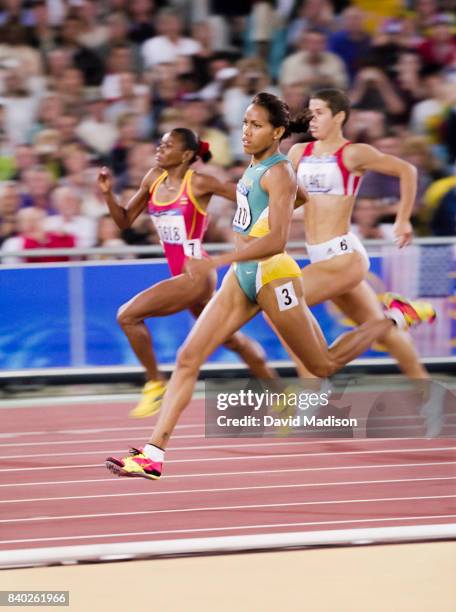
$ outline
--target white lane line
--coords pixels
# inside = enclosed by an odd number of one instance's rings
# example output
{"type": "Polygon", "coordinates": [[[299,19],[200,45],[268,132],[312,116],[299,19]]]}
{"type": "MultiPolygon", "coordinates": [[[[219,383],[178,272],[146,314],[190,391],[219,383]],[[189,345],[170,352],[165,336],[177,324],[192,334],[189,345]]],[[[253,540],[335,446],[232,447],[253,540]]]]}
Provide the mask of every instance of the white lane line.
{"type": "Polygon", "coordinates": [[[361,519],[339,520],[285,523],[265,524],[214,527],[172,530],[149,531],[133,532],[126,532],[103,534],[71,536],[64,536],[41,538],[32,538],[9,540],[2,541],[2,545],[24,543],[47,542],[54,542],[72,540],[88,540],[112,538],[116,538],[172,534],[187,534],[207,532],[217,532],[260,529],[285,528],[324,525],[377,523],[394,521],[399,522],[403,521],[438,520],[451,519],[456,518],[456,514],[449,514],[445,515],[431,515],[396,517],[361,519]]]}
{"type": "MultiPolygon", "coordinates": [[[[285,446],[304,446],[303,440],[295,441],[288,441],[277,439],[272,439],[266,442],[254,442],[241,444],[237,443],[231,444],[208,444],[188,446],[183,446],[169,447],[166,452],[191,451],[198,451],[203,450],[205,451],[231,449],[241,449],[261,448],[266,447],[272,449],[281,448],[285,446]]],[[[81,450],[68,452],[46,453],[38,453],[0,456],[0,460],[24,459],[35,458],[62,457],[78,456],[126,454],[126,450],[122,449],[110,450],[109,448],[106,450],[81,450]]],[[[50,443],[47,445],[51,446],[54,444],[50,443]]],[[[393,448],[388,450],[394,451],[393,448]]]]}
{"type": "MultiPolygon", "coordinates": [[[[28,398],[4,399],[0,401],[0,409],[18,408],[51,407],[64,408],[77,406],[93,409],[93,406],[87,406],[87,404],[105,404],[106,408],[110,408],[112,404],[124,404],[128,405],[139,400],[142,394],[139,391],[135,393],[78,395],[56,396],[28,398]]],[[[195,391],[192,398],[192,402],[204,399],[204,391],[195,391]]]]}
{"type": "Polygon", "coordinates": [[[0,519],[0,523],[5,523],[9,524],[16,523],[43,522],[95,518],[120,517],[165,514],[207,512],[259,509],[270,508],[288,508],[306,506],[353,504],[388,502],[415,501],[424,501],[431,500],[452,499],[456,498],[456,495],[421,496],[376,498],[366,499],[330,500],[295,502],[291,502],[267,504],[255,504],[228,506],[217,506],[186,508],[167,509],[140,511],[87,514],[49,516],[14,518],[0,519]]]}
{"type": "MultiPolygon", "coordinates": [[[[34,446],[48,446],[112,442],[122,442],[124,441],[131,442],[131,436],[123,438],[118,437],[114,438],[105,438],[70,440],[31,442],[20,442],[0,443],[0,449],[8,447],[19,448],[34,446]]],[[[356,440],[348,438],[344,439],[327,439],[313,440],[301,438],[299,443],[304,443],[306,446],[310,444],[318,445],[325,444],[357,444],[361,441],[364,443],[371,443],[385,444],[385,439],[376,438],[356,439],[356,440]]],[[[206,438],[203,432],[198,434],[174,435],[172,439],[195,439],[199,438],[203,440],[216,439],[214,438],[206,438]]],[[[298,443],[295,438],[290,437],[278,438],[271,438],[271,443],[284,443],[288,440],[294,440],[294,443],[298,443]]],[[[415,442],[416,438],[399,438],[395,437],[387,440],[397,443],[414,440],[415,442]]],[[[49,435],[54,435],[51,431],[49,435]]],[[[243,440],[250,438],[241,438],[243,440]]],[[[145,428],[141,428],[143,432],[145,428]]]]}
{"type": "MultiPolygon", "coordinates": [[[[221,457],[210,457],[187,459],[173,459],[167,460],[166,464],[177,463],[186,463],[218,461],[237,461],[242,460],[246,461],[271,459],[275,460],[289,458],[330,456],[334,457],[336,453],[334,451],[325,453],[303,453],[277,454],[252,455],[221,457]]],[[[416,452],[423,453],[441,451],[455,451],[456,447],[430,447],[432,448],[392,449],[353,451],[347,451],[339,452],[338,457],[352,455],[374,455],[392,453],[399,454],[416,452]]],[[[103,467],[103,463],[98,463],[94,464],[84,464],[57,466],[24,467],[16,468],[1,468],[0,472],[23,472],[66,469],[95,468],[103,467]]]]}
{"type": "MultiPolygon", "coordinates": [[[[34,446],[52,446],[60,445],[83,444],[113,442],[131,442],[131,436],[123,438],[118,437],[114,438],[103,438],[83,440],[52,441],[40,442],[29,442],[25,443],[21,442],[9,443],[0,443],[0,451],[2,448],[9,447],[20,448],[34,446]]],[[[180,439],[194,439],[198,438],[203,440],[205,439],[204,434],[190,434],[186,435],[179,435],[173,436],[173,440],[180,439]]]]}
{"type": "MultiPolygon", "coordinates": [[[[445,466],[456,465],[456,461],[445,461],[441,462],[408,463],[392,464],[364,465],[298,468],[276,469],[272,472],[276,475],[288,473],[313,472],[345,470],[362,469],[407,468],[445,466]]],[[[104,478],[75,480],[55,481],[27,482],[0,484],[0,487],[21,487],[32,486],[67,485],[91,483],[127,483],[131,486],[135,482],[139,482],[128,478],[120,479],[115,479],[110,476],[104,478]]],[[[182,479],[206,477],[241,476],[246,476],[266,474],[271,475],[271,470],[253,470],[251,471],[238,471],[184,474],[176,474],[166,475],[166,479],[182,479]]]]}
{"type": "MultiPolygon", "coordinates": [[[[304,446],[303,441],[289,442],[271,441],[267,442],[244,444],[209,445],[193,446],[171,447],[167,449],[168,453],[182,451],[190,452],[197,451],[206,451],[230,449],[238,449],[236,450],[261,448],[266,447],[270,449],[275,448],[280,448],[284,446],[304,446]]],[[[125,449],[116,449],[114,450],[96,450],[69,452],[29,454],[12,455],[0,456],[0,460],[41,458],[80,456],[127,454],[125,449]]],[[[403,452],[407,451],[426,452],[433,450],[452,450],[456,451],[456,446],[451,447],[442,447],[406,449],[389,449],[354,451],[345,450],[322,453],[305,453],[306,456],[325,456],[332,455],[336,452],[342,455],[349,454],[369,454],[403,452]]],[[[211,458],[197,459],[197,461],[206,461],[211,458]]],[[[285,456],[279,454],[275,455],[269,456],[285,456]]]]}
{"type": "MultiPolygon", "coordinates": [[[[68,408],[72,408],[76,405],[85,408],[93,409],[93,404],[97,404],[97,408],[102,407],[111,408],[112,404],[125,405],[130,408],[132,403],[137,403],[141,396],[140,392],[135,393],[123,393],[115,395],[104,394],[84,395],[75,395],[27,398],[7,399],[0,400],[0,409],[28,409],[37,407],[68,408]]],[[[192,399],[193,402],[203,400],[204,396],[203,392],[196,391],[192,399]]]]}
{"type": "MultiPolygon", "coordinates": [[[[24,431],[14,432],[4,432],[0,433],[0,439],[4,439],[14,437],[47,435],[75,435],[89,433],[102,433],[118,431],[124,432],[129,431],[139,431],[144,432],[145,428],[151,425],[150,421],[146,420],[142,426],[130,426],[106,428],[90,428],[55,430],[24,431]]],[[[196,423],[194,424],[178,424],[174,430],[185,429],[200,427],[204,430],[204,423],[196,423]]]]}
{"type": "MultiPolygon", "coordinates": [[[[455,476],[437,477],[413,478],[379,480],[347,481],[285,484],[281,485],[263,485],[243,487],[196,489],[138,492],[134,492],[134,496],[163,495],[213,493],[258,490],[283,489],[292,489],[314,487],[328,487],[358,485],[390,484],[416,482],[441,481],[456,481],[456,474],[455,476]]],[[[24,503],[37,502],[80,500],[119,497],[131,497],[132,493],[122,493],[91,495],[55,497],[42,498],[44,497],[4,500],[0,500],[0,504],[24,503]]]]}

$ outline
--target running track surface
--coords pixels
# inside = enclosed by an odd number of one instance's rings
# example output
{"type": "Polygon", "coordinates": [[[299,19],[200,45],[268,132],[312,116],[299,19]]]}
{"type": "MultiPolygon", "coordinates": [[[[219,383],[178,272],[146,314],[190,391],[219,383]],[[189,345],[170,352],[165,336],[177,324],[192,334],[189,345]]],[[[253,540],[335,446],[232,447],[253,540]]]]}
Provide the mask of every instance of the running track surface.
{"type": "Polygon", "coordinates": [[[451,439],[339,440],[311,441],[292,439],[205,439],[202,400],[194,400],[182,417],[168,450],[165,475],[159,482],[115,477],[104,468],[105,456],[123,456],[130,446],[142,446],[153,424],[152,420],[132,420],[127,417],[132,403],[90,404],[12,408],[1,409],[0,457],[0,550],[223,536],[453,523],[456,516],[456,444],[451,439]]]}

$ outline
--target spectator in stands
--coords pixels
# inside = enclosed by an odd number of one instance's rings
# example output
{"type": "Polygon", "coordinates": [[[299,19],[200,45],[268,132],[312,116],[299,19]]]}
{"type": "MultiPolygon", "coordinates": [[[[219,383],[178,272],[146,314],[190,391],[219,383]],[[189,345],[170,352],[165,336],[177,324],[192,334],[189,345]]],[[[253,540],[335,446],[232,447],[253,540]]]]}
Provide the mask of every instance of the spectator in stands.
{"type": "Polygon", "coordinates": [[[62,25],[60,38],[59,42],[64,51],[68,52],[71,57],[72,65],[82,72],[85,86],[96,86],[100,85],[104,72],[104,66],[100,57],[92,50],[84,46],[79,42],[79,38],[83,30],[83,24],[80,18],[73,14],[69,14],[65,19],[62,25]]]}
{"type": "Polygon", "coordinates": [[[426,35],[432,23],[433,18],[439,14],[439,0],[416,0],[413,4],[415,25],[419,34],[422,35],[426,35]]]}
{"type": "Polygon", "coordinates": [[[80,142],[76,132],[77,127],[79,123],[79,116],[72,112],[67,112],[59,117],[57,121],[57,128],[59,132],[60,136],[60,141],[62,146],[69,144],[80,142]]]}
{"type": "Polygon", "coordinates": [[[127,164],[127,168],[125,172],[117,178],[115,191],[118,193],[121,192],[130,185],[139,185],[143,177],[150,169],[154,165],[155,145],[150,142],[142,142],[137,144],[128,151],[127,164]]]}
{"type": "Polygon", "coordinates": [[[71,109],[71,112],[76,113],[82,116],[84,113],[84,81],[82,72],[78,69],[71,66],[64,69],[63,72],[62,77],[54,83],[54,89],[57,95],[58,95],[62,98],[65,108],[71,109]]]}
{"type": "Polygon", "coordinates": [[[146,69],[158,64],[169,63],[173,63],[181,56],[195,55],[201,51],[201,44],[192,39],[182,36],[183,28],[183,24],[179,12],[173,9],[165,8],[158,13],[157,24],[157,30],[159,35],[146,40],[141,47],[142,56],[146,69]]]}
{"type": "Polygon", "coordinates": [[[379,35],[372,40],[372,44],[369,56],[370,62],[377,67],[384,69],[389,78],[394,78],[396,68],[400,55],[408,50],[413,51],[413,47],[415,41],[405,34],[405,21],[397,19],[391,19],[384,22],[380,30],[379,35]]]}
{"type": "Polygon", "coordinates": [[[227,135],[221,130],[210,125],[214,115],[213,110],[207,101],[196,95],[190,96],[181,105],[183,118],[185,127],[191,129],[198,135],[200,139],[209,143],[212,156],[212,162],[223,166],[228,166],[232,160],[232,156],[227,135]]]}
{"type": "Polygon", "coordinates": [[[74,237],[76,247],[85,248],[94,246],[96,239],[96,221],[92,218],[81,215],[81,200],[76,190],[66,186],[56,187],[52,195],[55,210],[58,211],[56,215],[46,217],[44,223],[44,229],[51,234],[62,235],[70,235],[74,237]]]}
{"type": "Polygon", "coordinates": [[[302,35],[299,45],[301,50],[287,57],[282,64],[280,71],[280,83],[282,87],[288,85],[299,83],[305,84],[309,90],[316,88],[330,86],[345,89],[348,83],[347,73],[343,61],[334,53],[325,50],[326,44],[326,35],[318,30],[309,30],[302,35]]]}
{"type": "Polygon", "coordinates": [[[410,114],[413,106],[423,99],[423,85],[420,72],[421,68],[421,59],[418,53],[414,50],[405,50],[400,53],[396,64],[394,67],[393,84],[397,93],[404,103],[405,109],[401,117],[401,122],[408,124],[410,120],[410,114]]]}
{"type": "Polygon", "coordinates": [[[26,208],[30,207],[39,209],[54,215],[54,210],[51,195],[51,193],[55,183],[53,175],[46,167],[39,165],[28,169],[23,173],[22,182],[23,191],[21,197],[21,208],[26,208]]]}
{"type": "Polygon", "coordinates": [[[144,84],[136,83],[134,73],[130,71],[121,73],[118,76],[119,91],[115,100],[110,102],[105,112],[105,119],[111,123],[116,124],[119,118],[127,113],[137,115],[137,122],[138,138],[143,139],[149,139],[153,130],[153,117],[151,109],[151,95],[148,87],[144,84]]]}
{"type": "Polygon", "coordinates": [[[106,63],[107,69],[102,82],[101,91],[104,98],[108,100],[114,100],[121,96],[120,75],[128,73],[132,74],[134,81],[136,81],[136,74],[132,68],[135,64],[133,50],[126,44],[122,43],[118,43],[110,49],[109,56],[106,63]]]}
{"type": "Polygon", "coordinates": [[[155,4],[154,0],[132,0],[128,3],[129,19],[128,38],[134,43],[140,45],[147,40],[152,38],[157,34],[154,26],[155,20],[154,16],[155,10],[155,4]]]}
{"type": "Polygon", "coordinates": [[[302,0],[298,5],[296,17],[292,18],[288,28],[287,39],[288,45],[295,48],[298,46],[304,32],[310,30],[318,30],[330,34],[333,29],[335,20],[333,6],[329,0],[302,0]]]}
{"type": "MultiPolygon", "coordinates": [[[[75,238],[71,234],[47,232],[45,229],[46,211],[35,208],[27,208],[19,211],[17,215],[18,227],[18,235],[8,239],[4,242],[1,248],[2,254],[6,254],[16,251],[32,249],[75,248],[75,238]]],[[[3,257],[3,263],[36,262],[40,263],[66,261],[70,259],[68,256],[50,256],[28,257],[22,258],[15,256],[3,257]]]]}
{"type": "MultiPolygon", "coordinates": [[[[96,247],[103,247],[120,248],[128,245],[121,237],[121,231],[108,213],[99,218],[97,230],[96,234],[97,238],[96,243],[96,247]]],[[[93,259],[124,259],[133,257],[135,255],[119,254],[117,255],[97,255],[90,257],[93,259]]]]}
{"type": "Polygon", "coordinates": [[[108,33],[107,28],[101,19],[100,3],[95,0],[78,0],[75,12],[81,22],[80,31],[76,41],[83,47],[92,50],[98,54],[99,49],[105,44],[108,38],[108,33]]]}
{"type": "Polygon", "coordinates": [[[31,145],[25,144],[20,144],[15,147],[14,156],[14,174],[12,178],[17,181],[21,181],[24,172],[34,166],[38,164],[38,158],[36,153],[31,145]]]}
{"type": "Polygon", "coordinates": [[[47,81],[48,89],[52,91],[57,88],[58,85],[64,76],[65,70],[72,67],[72,56],[71,52],[60,47],[56,47],[47,53],[45,57],[47,73],[47,81]]]}
{"type": "Polygon", "coordinates": [[[440,141],[441,135],[441,128],[443,121],[443,117],[448,105],[448,87],[443,74],[438,66],[428,66],[422,70],[423,96],[423,100],[414,105],[411,113],[410,128],[415,134],[427,136],[431,142],[435,143],[440,141]]]}
{"type": "Polygon", "coordinates": [[[76,193],[81,199],[86,189],[86,172],[89,167],[89,154],[87,150],[83,145],[76,143],[71,143],[61,147],[61,158],[63,165],[63,177],[58,184],[68,187],[76,193]]]}
{"type": "Polygon", "coordinates": [[[80,140],[94,152],[100,156],[108,156],[112,149],[118,137],[118,132],[116,127],[105,119],[106,102],[100,92],[98,88],[87,92],[86,115],[79,124],[76,130],[76,134],[80,140]]]}
{"type": "Polygon", "coordinates": [[[0,28],[0,59],[4,61],[6,60],[10,62],[12,66],[16,66],[19,73],[23,79],[40,76],[43,72],[43,67],[41,55],[38,51],[29,45],[26,28],[17,22],[11,23],[0,28]]]}
{"type": "Polygon", "coordinates": [[[29,44],[40,52],[43,61],[45,62],[49,53],[56,47],[57,41],[56,31],[51,22],[51,15],[48,4],[45,0],[34,0],[31,9],[31,15],[32,25],[28,28],[27,35],[29,44]]]}
{"type": "Polygon", "coordinates": [[[120,175],[127,170],[127,158],[129,150],[134,146],[138,139],[138,129],[139,117],[134,113],[127,112],[119,116],[117,120],[118,140],[112,149],[110,154],[109,165],[116,176],[120,175]]]}
{"type": "Polygon", "coordinates": [[[27,140],[29,139],[33,140],[34,136],[44,129],[58,129],[58,123],[59,119],[64,113],[65,105],[62,96],[54,92],[49,92],[40,99],[37,111],[36,119],[32,126],[27,140]]]}
{"type": "Polygon", "coordinates": [[[378,110],[386,113],[389,118],[396,121],[400,119],[405,111],[405,105],[395,89],[393,84],[384,71],[380,68],[372,66],[368,66],[361,69],[356,75],[350,95],[352,103],[355,107],[370,110],[378,110]]]}
{"type": "Polygon", "coordinates": [[[0,183],[0,246],[7,239],[17,235],[18,231],[17,222],[17,215],[20,205],[20,197],[18,185],[15,181],[4,181],[0,183]]]}
{"type": "Polygon", "coordinates": [[[455,21],[453,15],[447,14],[439,14],[432,17],[430,27],[428,38],[419,46],[418,50],[426,64],[438,65],[442,68],[452,63],[456,58],[456,37],[453,32],[455,21]]]}
{"type": "Polygon", "coordinates": [[[106,18],[108,28],[107,32],[108,36],[105,42],[98,50],[106,66],[106,62],[109,62],[108,68],[108,72],[112,72],[116,65],[112,60],[112,54],[116,51],[119,64],[116,70],[117,72],[132,71],[137,75],[142,71],[143,65],[139,46],[128,39],[128,31],[129,23],[125,13],[119,12],[110,13],[106,18]]]}
{"type": "Polygon", "coordinates": [[[364,27],[364,15],[357,7],[350,7],[345,9],[342,15],[342,29],[330,35],[328,42],[328,50],[338,55],[343,61],[349,76],[350,82],[353,80],[362,60],[368,55],[370,48],[370,37],[364,27]]]}
{"type": "Polygon", "coordinates": [[[19,65],[15,65],[17,67],[8,69],[4,75],[3,82],[4,91],[0,99],[3,106],[4,118],[4,128],[7,136],[11,143],[16,144],[20,144],[26,142],[32,126],[37,114],[39,99],[37,95],[31,92],[27,83],[20,71],[19,65]]]}

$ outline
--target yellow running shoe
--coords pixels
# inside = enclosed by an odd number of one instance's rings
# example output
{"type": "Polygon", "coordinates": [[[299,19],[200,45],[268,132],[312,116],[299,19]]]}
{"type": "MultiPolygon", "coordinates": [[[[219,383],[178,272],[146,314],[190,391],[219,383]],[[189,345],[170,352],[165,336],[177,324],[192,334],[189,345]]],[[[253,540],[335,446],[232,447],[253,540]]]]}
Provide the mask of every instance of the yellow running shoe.
{"type": "Polygon", "coordinates": [[[129,416],[135,418],[144,418],[152,416],[157,413],[160,409],[161,404],[166,388],[165,382],[161,380],[156,381],[148,381],[143,387],[141,399],[135,408],[130,412],[129,416]]]}
{"type": "Polygon", "coordinates": [[[422,323],[433,323],[436,318],[436,312],[431,303],[422,301],[412,301],[400,295],[393,293],[385,293],[382,299],[387,309],[386,315],[393,319],[402,327],[413,327],[422,323]],[[399,313],[402,315],[402,321],[400,321],[394,316],[390,316],[399,313]]]}

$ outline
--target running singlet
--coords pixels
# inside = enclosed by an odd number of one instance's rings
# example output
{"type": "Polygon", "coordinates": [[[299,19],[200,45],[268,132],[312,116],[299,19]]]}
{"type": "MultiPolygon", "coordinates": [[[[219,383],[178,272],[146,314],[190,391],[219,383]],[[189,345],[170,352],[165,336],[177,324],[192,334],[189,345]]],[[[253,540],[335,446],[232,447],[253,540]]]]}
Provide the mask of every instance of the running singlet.
{"type": "Polygon", "coordinates": [[[346,167],[343,161],[343,150],[350,142],[344,143],[334,154],[326,155],[319,157],[313,155],[314,142],[310,142],[305,147],[301,158],[299,162],[297,173],[298,180],[307,192],[312,194],[343,195],[347,195],[351,196],[356,195],[359,189],[361,177],[350,172],[346,167]]]}
{"type": "Polygon", "coordinates": [[[289,162],[286,156],[277,153],[255,165],[249,166],[245,171],[242,177],[237,184],[237,207],[232,225],[235,232],[242,233],[254,237],[261,237],[269,233],[268,215],[269,213],[269,196],[262,188],[260,182],[263,175],[268,169],[276,164],[284,161],[289,162]]]}
{"type": "Polygon", "coordinates": [[[179,192],[173,200],[166,202],[157,202],[156,195],[159,186],[168,175],[166,171],[161,174],[150,187],[150,195],[148,203],[148,210],[156,228],[168,262],[173,277],[182,273],[186,257],[195,257],[200,258],[206,254],[202,247],[202,241],[206,226],[207,215],[200,207],[191,189],[191,178],[194,171],[189,169],[183,178],[179,192]]]}

